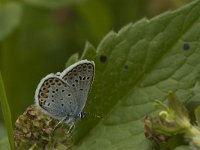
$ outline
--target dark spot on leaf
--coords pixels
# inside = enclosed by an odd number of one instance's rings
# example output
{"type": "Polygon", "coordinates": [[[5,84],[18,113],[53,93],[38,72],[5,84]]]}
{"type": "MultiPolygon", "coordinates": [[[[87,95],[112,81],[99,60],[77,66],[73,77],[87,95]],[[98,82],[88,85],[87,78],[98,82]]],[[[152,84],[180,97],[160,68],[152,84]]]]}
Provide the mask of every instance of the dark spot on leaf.
{"type": "Polygon", "coordinates": [[[189,50],[190,48],[190,47],[189,43],[184,43],[183,46],[183,50],[189,50]]]}
{"type": "Polygon", "coordinates": [[[65,90],[62,90],[63,93],[65,90]]]}
{"type": "Polygon", "coordinates": [[[60,104],[63,106],[64,106],[64,104],[60,104]]]}
{"type": "Polygon", "coordinates": [[[73,88],[75,85],[76,84],[72,84],[73,88]]]}
{"type": "Polygon", "coordinates": [[[87,77],[88,80],[90,77],[87,77]]]}
{"type": "Polygon", "coordinates": [[[49,106],[50,106],[50,103],[46,104],[49,106]]]}
{"type": "Polygon", "coordinates": [[[54,100],[51,101],[54,102],[54,100]]]}
{"type": "Polygon", "coordinates": [[[101,55],[100,58],[100,62],[106,62],[107,60],[107,56],[103,55],[101,55]]]}
{"type": "Polygon", "coordinates": [[[55,90],[58,91],[58,89],[55,90]]]}
{"type": "Polygon", "coordinates": [[[68,94],[68,96],[71,96],[71,94],[68,94]]]}
{"type": "Polygon", "coordinates": [[[82,91],[83,91],[83,89],[79,89],[82,91]]]}
{"type": "Polygon", "coordinates": [[[78,82],[77,78],[75,81],[78,82]]]}

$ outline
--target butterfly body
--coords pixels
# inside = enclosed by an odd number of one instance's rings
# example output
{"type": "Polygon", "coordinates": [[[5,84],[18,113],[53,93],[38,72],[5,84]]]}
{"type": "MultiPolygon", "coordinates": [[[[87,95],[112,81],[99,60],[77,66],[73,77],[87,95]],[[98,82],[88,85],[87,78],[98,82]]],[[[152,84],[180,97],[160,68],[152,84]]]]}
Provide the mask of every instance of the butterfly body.
{"type": "Polygon", "coordinates": [[[81,113],[86,103],[89,91],[93,81],[94,77],[95,65],[93,61],[83,60],[72,65],[65,69],[62,73],[50,74],[43,78],[40,82],[36,90],[35,95],[35,101],[38,106],[48,114],[54,118],[60,120],[62,120],[69,124],[74,124],[74,123],[77,119],[81,117],[81,113]]]}

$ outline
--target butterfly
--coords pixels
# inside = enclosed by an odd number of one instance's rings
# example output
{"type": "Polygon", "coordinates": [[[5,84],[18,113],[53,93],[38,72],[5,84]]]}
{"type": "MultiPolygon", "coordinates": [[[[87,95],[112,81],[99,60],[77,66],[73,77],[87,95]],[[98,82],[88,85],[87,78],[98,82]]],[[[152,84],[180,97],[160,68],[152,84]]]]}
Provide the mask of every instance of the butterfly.
{"type": "Polygon", "coordinates": [[[72,65],[65,69],[62,73],[58,73],[54,74],[52,73],[44,77],[40,82],[37,87],[35,94],[35,103],[46,113],[54,118],[65,122],[70,125],[70,127],[74,126],[76,120],[83,117],[84,113],[82,112],[87,100],[89,92],[93,82],[95,73],[95,63],[92,61],[85,60],[81,60],[72,65]]]}

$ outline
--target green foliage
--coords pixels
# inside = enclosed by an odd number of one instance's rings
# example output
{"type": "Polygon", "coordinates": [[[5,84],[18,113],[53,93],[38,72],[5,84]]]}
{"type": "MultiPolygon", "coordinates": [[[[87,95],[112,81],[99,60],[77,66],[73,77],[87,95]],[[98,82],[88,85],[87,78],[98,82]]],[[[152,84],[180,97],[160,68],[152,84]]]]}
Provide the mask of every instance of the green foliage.
{"type": "MultiPolygon", "coordinates": [[[[7,100],[5,91],[3,81],[1,74],[0,72],[0,102],[4,118],[5,124],[7,128],[9,140],[11,148],[12,149],[14,149],[14,141],[13,132],[12,123],[10,110],[9,105],[7,100]]],[[[2,141],[0,142],[5,143],[6,141],[6,139],[2,139],[2,141]]],[[[1,143],[0,145],[1,147],[1,143]]]]}

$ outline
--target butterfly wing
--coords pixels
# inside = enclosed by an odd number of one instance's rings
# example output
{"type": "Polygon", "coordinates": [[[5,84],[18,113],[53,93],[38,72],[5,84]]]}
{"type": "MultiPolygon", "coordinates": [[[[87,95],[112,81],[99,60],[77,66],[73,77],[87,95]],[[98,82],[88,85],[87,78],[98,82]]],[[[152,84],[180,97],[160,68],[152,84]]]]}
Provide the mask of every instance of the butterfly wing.
{"type": "Polygon", "coordinates": [[[93,61],[83,60],[72,65],[66,69],[61,73],[61,78],[69,84],[72,93],[75,97],[74,100],[77,105],[77,109],[75,111],[75,115],[78,116],[82,111],[85,105],[88,95],[90,89],[94,78],[95,70],[95,65],[93,61]]]}
{"type": "Polygon", "coordinates": [[[52,74],[50,74],[43,78],[37,88],[35,95],[36,104],[37,104],[51,116],[59,120],[66,119],[66,120],[76,112],[74,112],[77,108],[77,104],[75,104],[74,96],[70,88],[70,86],[56,75],[52,74]]]}

